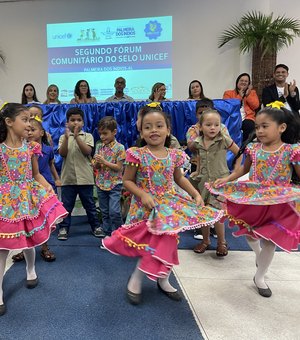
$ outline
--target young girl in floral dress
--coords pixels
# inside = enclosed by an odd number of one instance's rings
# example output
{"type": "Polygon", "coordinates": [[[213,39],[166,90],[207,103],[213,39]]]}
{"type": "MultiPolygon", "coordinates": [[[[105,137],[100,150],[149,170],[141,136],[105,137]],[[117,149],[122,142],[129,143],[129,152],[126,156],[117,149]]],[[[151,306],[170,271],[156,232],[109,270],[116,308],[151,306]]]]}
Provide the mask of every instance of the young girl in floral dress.
{"type": "Polygon", "coordinates": [[[237,225],[239,230],[233,234],[237,236],[245,235],[250,246],[256,254],[256,273],[253,280],[259,294],[264,297],[270,297],[272,292],[265,282],[265,275],[272,261],[276,245],[285,251],[297,250],[300,242],[300,187],[290,185],[293,168],[299,177],[300,173],[300,126],[299,119],[283,107],[282,102],[275,102],[257,113],[255,121],[256,135],[259,142],[250,144],[241,148],[241,152],[245,151],[246,157],[243,167],[239,167],[228,177],[216,180],[214,184],[207,184],[208,189],[215,195],[219,195],[227,200],[226,205],[227,214],[231,225],[237,225]],[[249,181],[231,182],[249,172],[249,181]]]}
{"type": "Polygon", "coordinates": [[[58,200],[51,186],[39,172],[37,156],[41,154],[41,145],[34,142],[27,143],[30,126],[30,114],[27,108],[20,104],[4,104],[4,106],[0,111],[0,316],[6,313],[6,307],[3,301],[2,283],[5,269],[6,259],[10,250],[23,249],[26,265],[27,280],[26,284],[27,288],[35,288],[39,282],[35,269],[35,246],[40,245],[48,240],[57,220],[67,215],[66,211],[58,200]]]}
{"type": "Polygon", "coordinates": [[[181,300],[181,296],[169,282],[169,276],[173,266],[179,263],[177,251],[178,233],[188,229],[193,229],[216,223],[222,216],[223,212],[215,209],[203,206],[203,201],[200,195],[183,175],[181,168],[185,161],[185,154],[182,150],[168,148],[170,140],[170,125],[166,114],[154,108],[153,110],[145,111],[141,117],[141,136],[145,145],[140,148],[134,147],[127,150],[127,163],[123,179],[123,186],[133,194],[130,208],[125,225],[116,230],[111,237],[103,239],[103,246],[113,253],[127,256],[140,258],[135,269],[128,282],[127,289],[127,297],[130,303],[135,304],[141,303],[142,280],[145,273],[151,280],[157,281],[158,289],[170,298],[177,301],[181,300]],[[175,190],[174,182],[188,193],[184,195],[175,190]]]}

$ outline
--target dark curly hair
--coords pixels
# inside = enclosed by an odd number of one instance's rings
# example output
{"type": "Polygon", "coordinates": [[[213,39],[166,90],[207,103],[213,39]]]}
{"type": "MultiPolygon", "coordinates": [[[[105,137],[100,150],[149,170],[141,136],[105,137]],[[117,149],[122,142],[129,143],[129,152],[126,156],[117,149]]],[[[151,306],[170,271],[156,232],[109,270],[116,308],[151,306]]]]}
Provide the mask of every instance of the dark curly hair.
{"type": "Polygon", "coordinates": [[[16,117],[17,116],[23,111],[29,110],[24,106],[22,104],[16,103],[6,103],[0,112],[0,143],[4,142],[6,140],[7,136],[7,128],[5,120],[7,118],[9,118],[14,121],[16,117]]]}
{"type": "MultiPolygon", "coordinates": [[[[146,116],[151,113],[155,113],[153,112],[159,113],[163,116],[167,126],[171,131],[171,125],[170,120],[167,114],[160,109],[158,108],[147,107],[143,107],[143,110],[140,110],[139,112],[141,119],[141,128],[145,117],[146,116]]],[[[171,135],[170,135],[166,137],[166,138],[164,146],[169,148],[171,144],[171,135]]],[[[141,147],[147,145],[145,140],[142,138],[140,142],[140,145],[141,147]]]]}
{"type": "MultiPolygon", "coordinates": [[[[270,107],[266,107],[257,112],[256,117],[261,114],[265,114],[271,117],[271,119],[279,124],[286,123],[286,130],[282,133],[281,138],[282,142],[289,144],[299,143],[300,139],[300,118],[294,114],[290,111],[283,107],[279,109],[270,107]]],[[[243,143],[238,153],[233,160],[233,165],[242,153],[243,154],[248,144],[252,142],[257,137],[254,130],[249,136],[247,140],[243,143]]]]}

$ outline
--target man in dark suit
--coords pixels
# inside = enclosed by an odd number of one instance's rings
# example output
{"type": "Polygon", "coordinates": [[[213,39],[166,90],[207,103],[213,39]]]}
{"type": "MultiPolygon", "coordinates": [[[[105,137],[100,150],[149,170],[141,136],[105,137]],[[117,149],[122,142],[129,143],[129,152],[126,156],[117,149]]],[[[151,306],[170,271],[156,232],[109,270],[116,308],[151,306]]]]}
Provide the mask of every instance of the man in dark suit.
{"type": "Polygon", "coordinates": [[[262,94],[262,102],[265,107],[268,104],[277,100],[285,103],[285,107],[295,113],[299,114],[300,104],[299,95],[299,91],[296,85],[296,80],[288,84],[286,80],[289,74],[288,72],[289,70],[288,66],[283,64],[279,64],[275,67],[273,76],[275,83],[272,85],[264,88],[262,94]]]}

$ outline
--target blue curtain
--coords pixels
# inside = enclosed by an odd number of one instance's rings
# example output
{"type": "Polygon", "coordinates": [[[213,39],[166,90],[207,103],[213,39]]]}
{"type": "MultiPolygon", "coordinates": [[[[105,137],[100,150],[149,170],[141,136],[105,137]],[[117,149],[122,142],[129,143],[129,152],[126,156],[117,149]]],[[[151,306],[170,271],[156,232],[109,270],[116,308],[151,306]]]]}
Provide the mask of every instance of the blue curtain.
{"type": "MultiPolygon", "coordinates": [[[[77,106],[83,110],[85,114],[84,125],[84,130],[94,135],[95,143],[99,138],[97,127],[99,120],[105,116],[114,116],[118,125],[117,140],[127,148],[135,144],[138,136],[136,125],[137,114],[140,108],[148,103],[146,102],[120,102],[116,103],[112,102],[110,103],[86,104],[81,104],[41,105],[44,113],[43,120],[44,118],[43,126],[51,135],[54,143],[55,159],[56,167],[60,170],[62,160],[57,151],[59,137],[64,133],[66,121],[66,111],[71,107],[77,106]]],[[[161,103],[163,110],[170,115],[172,126],[172,134],[176,136],[179,141],[185,140],[185,136],[187,131],[190,126],[196,123],[196,117],[195,113],[196,101],[166,101],[161,103]]],[[[218,99],[214,101],[215,108],[221,113],[222,121],[227,127],[231,136],[236,143],[240,145],[242,139],[241,132],[240,100],[232,99],[224,100],[218,99]]],[[[230,167],[233,157],[232,153],[228,153],[228,163],[230,167]]]]}

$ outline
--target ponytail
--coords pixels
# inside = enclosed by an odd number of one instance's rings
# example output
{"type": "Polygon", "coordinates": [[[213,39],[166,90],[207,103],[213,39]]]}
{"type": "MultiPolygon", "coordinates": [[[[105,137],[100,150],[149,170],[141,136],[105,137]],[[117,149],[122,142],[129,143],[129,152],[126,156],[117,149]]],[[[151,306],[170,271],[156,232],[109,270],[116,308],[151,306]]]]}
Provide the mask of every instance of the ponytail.
{"type": "Polygon", "coordinates": [[[252,142],[256,139],[256,135],[255,131],[254,131],[250,133],[247,139],[247,140],[244,141],[237,154],[234,158],[233,161],[232,166],[234,166],[238,158],[243,154],[244,154],[246,148],[248,144],[252,142]]]}

